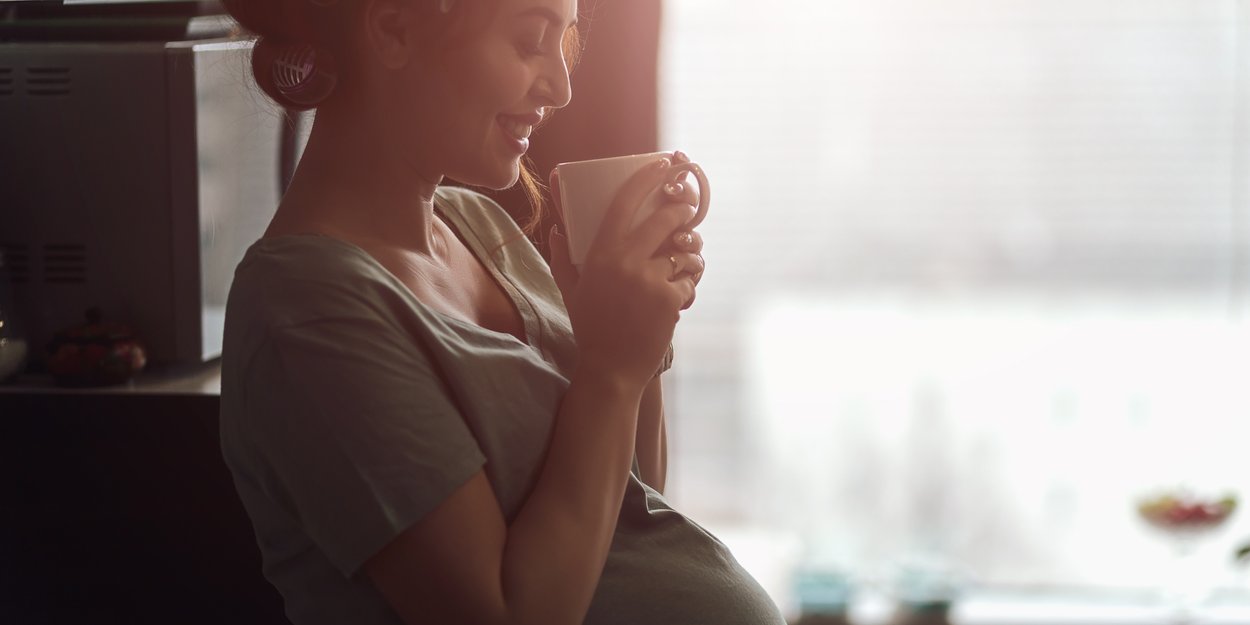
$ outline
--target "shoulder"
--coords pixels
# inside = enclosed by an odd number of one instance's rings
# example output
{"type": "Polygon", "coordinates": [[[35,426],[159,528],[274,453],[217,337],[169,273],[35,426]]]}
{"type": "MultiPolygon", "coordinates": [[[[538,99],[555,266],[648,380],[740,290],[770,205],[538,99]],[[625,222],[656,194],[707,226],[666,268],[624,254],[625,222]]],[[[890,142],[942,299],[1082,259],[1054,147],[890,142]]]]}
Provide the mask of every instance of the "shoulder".
{"type": "Polygon", "coordinates": [[[271,327],[289,326],[327,318],[390,317],[400,308],[408,306],[394,277],[370,258],[367,253],[350,243],[329,237],[314,235],[290,235],[259,240],[249,248],[236,269],[227,304],[227,317],[271,327]]]}
{"type": "Polygon", "coordinates": [[[246,253],[235,273],[225,305],[222,356],[223,396],[228,386],[236,396],[247,388],[257,388],[275,374],[265,368],[274,364],[276,356],[308,352],[331,354],[342,363],[368,354],[370,359],[387,358],[396,363],[398,352],[410,359],[423,357],[416,350],[408,349],[417,333],[418,314],[397,280],[351,244],[326,237],[311,235],[297,235],[258,240],[246,253]]]}

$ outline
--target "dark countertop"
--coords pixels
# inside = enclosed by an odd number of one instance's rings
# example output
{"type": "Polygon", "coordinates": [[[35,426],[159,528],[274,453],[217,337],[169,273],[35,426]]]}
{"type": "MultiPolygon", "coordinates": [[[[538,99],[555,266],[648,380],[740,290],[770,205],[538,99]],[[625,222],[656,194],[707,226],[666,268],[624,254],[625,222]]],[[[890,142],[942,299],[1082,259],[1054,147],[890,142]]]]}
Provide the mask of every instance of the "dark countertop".
{"type": "Polygon", "coordinates": [[[0,394],[17,394],[42,395],[51,394],[74,395],[175,395],[220,396],[220,360],[214,360],[204,364],[174,367],[145,371],[126,384],[106,387],[79,389],[60,388],[54,385],[49,375],[20,375],[0,385],[0,394]]]}
{"type": "Polygon", "coordinates": [[[202,366],[142,376],[130,384],[102,389],[76,390],[55,388],[49,380],[27,376],[0,386],[0,510],[0,623],[19,625],[52,623],[137,624],[148,623],[278,625],[286,623],[279,595],[262,577],[260,558],[250,524],[220,453],[217,426],[220,382],[217,362],[202,366]]]}

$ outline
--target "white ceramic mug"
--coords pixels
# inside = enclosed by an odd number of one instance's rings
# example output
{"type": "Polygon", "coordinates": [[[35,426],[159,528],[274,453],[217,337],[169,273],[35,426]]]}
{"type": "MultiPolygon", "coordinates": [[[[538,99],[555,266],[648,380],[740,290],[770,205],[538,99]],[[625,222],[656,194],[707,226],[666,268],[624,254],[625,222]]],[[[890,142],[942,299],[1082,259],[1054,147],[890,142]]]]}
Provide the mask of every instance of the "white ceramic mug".
{"type": "MultiPolygon", "coordinates": [[[[582,266],[605,215],[617,193],[636,172],[662,158],[673,158],[670,151],[557,164],[556,169],[559,175],[559,191],[564,217],[564,231],[568,243],[570,260],[578,269],[582,266]]],[[[696,162],[673,163],[666,182],[675,182],[682,172],[690,172],[698,182],[699,205],[695,217],[683,227],[688,230],[697,226],[706,215],[710,201],[710,186],[702,169],[696,162]]],[[[670,201],[663,193],[661,184],[647,196],[639,207],[631,227],[636,227],[661,206],[670,201]]]]}

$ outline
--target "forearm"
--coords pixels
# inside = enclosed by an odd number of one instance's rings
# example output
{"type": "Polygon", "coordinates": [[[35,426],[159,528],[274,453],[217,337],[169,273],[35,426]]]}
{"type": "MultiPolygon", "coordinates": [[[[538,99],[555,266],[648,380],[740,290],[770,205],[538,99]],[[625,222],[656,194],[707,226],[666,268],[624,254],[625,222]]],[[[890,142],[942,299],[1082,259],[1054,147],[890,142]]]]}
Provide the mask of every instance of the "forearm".
{"type": "Polygon", "coordinates": [[[666,444],[666,422],[664,409],[661,376],[657,376],[647,385],[640,402],[636,435],[636,452],[642,481],[657,491],[663,492],[666,479],[667,453],[666,444]]]}
{"type": "Polygon", "coordinates": [[[582,622],[600,578],[615,529],[635,449],[634,440],[643,388],[632,388],[601,376],[575,376],[564,397],[541,474],[525,504],[508,529],[501,570],[505,604],[512,623],[573,624],[582,622]]]}

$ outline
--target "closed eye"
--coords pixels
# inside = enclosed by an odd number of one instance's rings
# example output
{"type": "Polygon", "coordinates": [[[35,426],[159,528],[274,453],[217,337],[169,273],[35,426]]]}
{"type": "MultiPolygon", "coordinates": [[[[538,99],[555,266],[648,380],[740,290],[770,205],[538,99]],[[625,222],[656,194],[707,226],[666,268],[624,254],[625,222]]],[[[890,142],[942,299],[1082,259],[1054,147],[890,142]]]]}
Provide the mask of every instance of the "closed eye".
{"type": "Polygon", "coordinates": [[[541,56],[545,53],[540,44],[526,43],[519,43],[517,48],[523,58],[531,58],[541,56]]]}

